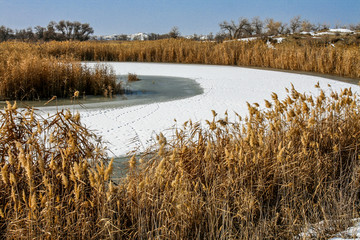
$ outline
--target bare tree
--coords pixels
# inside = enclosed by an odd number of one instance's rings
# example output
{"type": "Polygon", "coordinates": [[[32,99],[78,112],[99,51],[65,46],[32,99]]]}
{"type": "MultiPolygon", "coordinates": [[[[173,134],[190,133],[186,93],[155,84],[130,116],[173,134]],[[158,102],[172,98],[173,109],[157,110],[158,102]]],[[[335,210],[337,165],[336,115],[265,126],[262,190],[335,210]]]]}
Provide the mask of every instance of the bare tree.
{"type": "Polygon", "coordinates": [[[230,39],[239,38],[252,35],[253,30],[252,27],[252,26],[248,19],[240,17],[238,21],[238,24],[236,24],[232,19],[230,23],[226,21],[223,22],[219,24],[220,27],[223,32],[227,32],[228,35],[230,39]]]}
{"type": "Polygon", "coordinates": [[[212,32],[211,32],[206,36],[207,40],[211,40],[210,41],[214,40],[214,36],[212,32]]]}
{"type": "Polygon", "coordinates": [[[235,25],[235,31],[234,38],[239,38],[249,36],[252,34],[252,28],[250,22],[245,18],[239,18],[239,20],[238,25],[235,25]]]}
{"type": "Polygon", "coordinates": [[[91,34],[94,32],[93,30],[88,23],[81,23],[77,21],[72,22],[63,20],[58,23],[54,25],[56,30],[58,31],[57,34],[57,40],[75,40],[84,41],[89,39],[91,34]]]}
{"type": "Polygon", "coordinates": [[[286,27],[286,24],[283,24],[279,21],[275,21],[275,20],[271,18],[272,19],[268,19],[264,22],[266,22],[267,34],[270,35],[277,35],[282,33],[286,27]]]}
{"type": "Polygon", "coordinates": [[[220,28],[223,32],[227,32],[227,35],[228,33],[230,39],[233,39],[235,34],[236,28],[236,26],[233,20],[229,23],[227,21],[223,21],[223,22],[219,24],[220,28]]]}
{"type": "Polygon", "coordinates": [[[226,39],[227,35],[225,33],[221,32],[220,32],[216,34],[214,38],[215,41],[218,42],[222,42],[226,39]]]}
{"type": "Polygon", "coordinates": [[[160,34],[155,33],[151,33],[149,34],[148,35],[148,40],[158,40],[160,38],[160,34]]]}
{"type": "Polygon", "coordinates": [[[357,25],[353,24],[350,24],[349,26],[350,30],[355,31],[359,31],[360,29],[360,23],[356,24],[357,25]]]}
{"type": "Polygon", "coordinates": [[[283,24],[282,22],[279,28],[279,34],[290,34],[290,32],[291,32],[289,27],[288,27],[286,23],[283,24]]]}
{"type": "Polygon", "coordinates": [[[37,39],[44,39],[44,34],[46,30],[46,28],[40,26],[36,26],[34,29],[35,31],[35,35],[37,39]]]}
{"type": "Polygon", "coordinates": [[[56,30],[56,22],[52,21],[48,23],[48,25],[45,32],[44,31],[44,36],[43,36],[45,41],[54,40],[58,40],[56,30]]]}
{"type": "Polygon", "coordinates": [[[312,24],[312,30],[316,32],[319,31],[323,30],[322,25],[323,24],[318,23],[316,24],[312,24]]]}
{"type": "Polygon", "coordinates": [[[119,34],[121,35],[116,36],[116,40],[124,41],[128,41],[129,39],[128,35],[124,34],[119,34]]]}
{"type": "Polygon", "coordinates": [[[303,20],[301,24],[301,31],[305,32],[309,32],[313,30],[313,24],[312,24],[307,20],[303,20]]]}
{"type": "Polygon", "coordinates": [[[301,17],[299,16],[297,16],[293,18],[290,21],[290,28],[292,33],[294,33],[299,32],[301,25],[301,17]]]}
{"type": "Polygon", "coordinates": [[[319,30],[329,30],[330,29],[330,25],[325,23],[321,24],[321,26],[319,30]]]}
{"type": "Polygon", "coordinates": [[[0,26],[0,42],[2,41],[6,41],[12,38],[13,36],[13,30],[4,26],[0,26]]]}
{"type": "Polygon", "coordinates": [[[259,36],[260,35],[262,34],[264,24],[263,23],[259,17],[254,17],[252,20],[252,24],[251,22],[252,28],[254,33],[259,36]]]}
{"type": "Polygon", "coordinates": [[[30,27],[26,29],[16,30],[16,31],[13,38],[18,39],[22,41],[28,40],[29,41],[34,41],[36,39],[36,35],[33,32],[32,28],[30,27]]]}
{"type": "Polygon", "coordinates": [[[169,33],[168,32],[170,38],[176,38],[180,37],[180,35],[179,28],[176,26],[172,27],[172,28],[169,33]]]}
{"type": "Polygon", "coordinates": [[[60,40],[68,40],[73,38],[73,34],[74,24],[72,22],[68,21],[60,20],[55,26],[58,31],[60,31],[59,36],[60,40]]]}
{"type": "Polygon", "coordinates": [[[89,23],[84,23],[80,25],[82,26],[81,27],[80,36],[81,36],[78,40],[84,41],[89,39],[91,34],[95,33],[94,32],[93,28],[92,27],[91,28],[89,23]]]}

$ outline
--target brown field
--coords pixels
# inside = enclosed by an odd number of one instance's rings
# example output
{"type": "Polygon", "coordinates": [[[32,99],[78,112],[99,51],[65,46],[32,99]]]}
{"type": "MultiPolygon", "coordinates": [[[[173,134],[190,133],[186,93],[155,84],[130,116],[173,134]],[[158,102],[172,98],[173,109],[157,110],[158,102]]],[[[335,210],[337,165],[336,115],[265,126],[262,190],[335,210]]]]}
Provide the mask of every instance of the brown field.
{"type": "MultiPolygon", "coordinates": [[[[165,139],[161,133],[158,137],[157,150],[141,157],[132,157],[129,161],[127,176],[116,183],[111,180],[113,165],[107,158],[100,140],[81,125],[79,115],[65,111],[44,119],[30,109],[20,110],[9,104],[0,114],[0,238],[11,239],[197,239],[292,239],[311,226],[317,238],[325,239],[351,225],[351,219],[359,217],[359,204],[360,171],[359,156],[360,108],[357,95],[346,89],[339,93],[333,92],[327,95],[321,90],[319,96],[308,96],[290,88],[288,97],[280,101],[274,92],[271,101],[265,101],[267,109],[261,110],[255,105],[249,105],[248,117],[231,123],[225,114],[221,119],[215,113],[205,129],[190,121],[180,128],[172,139],[165,139]]],[[[156,41],[136,42],[60,42],[38,43],[0,42],[0,99],[32,99],[58,97],[78,97],[79,93],[112,95],[118,88],[113,71],[102,64],[93,70],[81,65],[78,61],[119,61],[193,63],[264,67],[321,73],[360,79],[360,48],[355,45],[329,44],[310,41],[289,41],[269,47],[264,41],[243,42],[235,41],[221,43],[169,39],[156,41]]]]}
{"type": "Polygon", "coordinates": [[[82,95],[88,94],[91,95],[103,95],[110,96],[113,94],[121,92],[121,85],[116,83],[116,77],[111,68],[105,65],[98,65],[93,69],[83,66],[80,62],[76,62],[74,58],[63,58],[59,59],[49,55],[45,56],[41,54],[38,50],[31,45],[20,43],[4,43],[0,52],[0,100],[28,100],[49,99],[55,96],[59,98],[68,98],[73,96],[77,90],[82,95]]]}
{"type": "MultiPolygon", "coordinates": [[[[269,47],[265,42],[261,40],[248,42],[237,41],[233,41],[221,43],[211,42],[203,42],[180,39],[165,39],[167,40],[124,42],[52,42],[40,44],[30,44],[30,47],[34,49],[42,55],[60,58],[65,56],[74,58],[83,61],[111,61],[187,63],[246,66],[266,67],[280,69],[314,72],[354,78],[360,78],[360,49],[358,45],[354,44],[336,44],[335,47],[327,43],[324,43],[313,40],[293,41],[291,39],[280,44],[273,44],[274,48],[269,47]]],[[[0,48],[6,48],[8,43],[2,43],[0,48]]]]}
{"type": "Polygon", "coordinates": [[[140,81],[138,80],[140,80],[137,75],[133,73],[129,73],[128,76],[128,82],[140,81]]]}
{"type": "Polygon", "coordinates": [[[328,95],[321,91],[319,96],[309,96],[291,89],[287,98],[281,100],[273,93],[271,101],[265,101],[267,109],[261,110],[255,105],[249,105],[249,117],[230,123],[226,114],[220,119],[215,112],[206,129],[200,127],[199,123],[187,122],[170,141],[159,135],[157,151],[149,154],[150,160],[133,157],[129,160],[128,175],[115,185],[110,179],[113,166],[107,161],[101,145],[96,145],[96,137],[87,131],[80,123],[79,115],[62,111],[44,120],[31,110],[18,110],[10,104],[0,115],[1,124],[0,133],[0,218],[1,238],[16,239],[24,238],[49,239],[57,238],[80,239],[236,239],[292,239],[308,227],[313,227],[319,238],[326,238],[350,225],[352,218],[358,217],[360,177],[359,153],[360,111],[356,96],[349,89],[328,95]]]}
{"type": "Polygon", "coordinates": [[[0,99],[19,100],[49,99],[54,96],[61,98],[71,97],[76,90],[82,94],[111,96],[122,91],[120,85],[116,84],[115,76],[111,69],[103,65],[98,65],[94,71],[75,61],[118,61],[184,63],[249,66],[312,72],[360,79],[360,48],[355,44],[337,44],[336,46],[312,40],[295,41],[291,39],[280,44],[275,44],[271,47],[262,40],[248,42],[232,41],[222,43],[210,42],[203,42],[180,39],[165,39],[167,40],[124,42],[77,42],[73,41],[63,42],[30,43],[18,42],[6,42],[0,43],[0,99]]]}

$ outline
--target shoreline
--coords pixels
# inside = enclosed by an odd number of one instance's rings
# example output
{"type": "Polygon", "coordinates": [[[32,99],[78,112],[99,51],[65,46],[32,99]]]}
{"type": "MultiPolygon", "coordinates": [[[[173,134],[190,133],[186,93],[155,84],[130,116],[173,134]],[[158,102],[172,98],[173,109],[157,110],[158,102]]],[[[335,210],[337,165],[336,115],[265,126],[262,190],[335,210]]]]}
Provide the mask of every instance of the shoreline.
{"type": "MultiPolygon", "coordinates": [[[[195,80],[187,78],[175,77],[167,76],[169,77],[149,75],[140,75],[141,81],[133,82],[128,85],[126,85],[132,93],[120,95],[120,94],[115,95],[111,98],[100,95],[96,96],[90,95],[85,96],[85,100],[80,97],[74,100],[66,98],[67,99],[57,99],[46,105],[47,100],[33,101],[17,101],[17,105],[21,108],[25,108],[29,106],[40,109],[44,111],[55,111],[65,109],[70,109],[74,110],[85,109],[116,108],[123,108],[150,103],[154,103],[178,100],[198,95],[203,93],[203,90],[195,80]]],[[[125,75],[117,75],[117,80],[122,81],[125,75]]],[[[0,106],[2,107],[6,106],[6,101],[0,101],[0,106]]],[[[8,102],[14,103],[14,99],[8,102]]]]}
{"type": "MultiPolygon", "coordinates": [[[[221,116],[228,110],[230,119],[237,119],[235,112],[244,117],[247,113],[247,103],[259,103],[260,107],[264,107],[263,99],[270,99],[272,92],[276,92],[281,100],[287,94],[285,88],[291,88],[291,82],[298,91],[313,94],[318,94],[319,90],[313,87],[319,82],[324,91],[340,90],[346,87],[351,87],[356,91],[360,92],[360,87],[356,85],[323,77],[289,72],[258,69],[233,66],[227,66],[195,64],[147,63],[129,62],[101,62],[105,64],[112,65],[116,74],[135,73],[139,75],[151,75],[180,77],[193,79],[203,88],[203,93],[192,97],[173,101],[150,103],[123,108],[100,109],[96,110],[80,110],[82,122],[98,133],[107,143],[110,153],[109,157],[123,156],[130,152],[142,152],[156,142],[156,134],[162,133],[166,136],[172,136],[175,128],[181,127],[184,122],[190,120],[206,125],[205,120],[212,119],[211,110],[215,110],[221,116]],[[326,86],[331,83],[331,88],[326,86]]],[[[96,61],[88,65],[97,64],[96,61]]]]}
{"type": "Polygon", "coordinates": [[[316,72],[301,71],[297,70],[291,70],[274,68],[266,67],[248,66],[234,65],[219,65],[213,64],[191,63],[182,63],[160,62],[129,62],[123,61],[125,62],[113,61],[83,61],[82,63],[116,63],[140,63],[149,64],[180,65],[189,65],[210,66],[230,67],[241,68],[252,69],[270,71],[281,72],[299,74],[325,78],[355,85],[359,85],[360,83],[360,78],[355,78],[345,77],[337,75],[320,73],[316,72]]]}

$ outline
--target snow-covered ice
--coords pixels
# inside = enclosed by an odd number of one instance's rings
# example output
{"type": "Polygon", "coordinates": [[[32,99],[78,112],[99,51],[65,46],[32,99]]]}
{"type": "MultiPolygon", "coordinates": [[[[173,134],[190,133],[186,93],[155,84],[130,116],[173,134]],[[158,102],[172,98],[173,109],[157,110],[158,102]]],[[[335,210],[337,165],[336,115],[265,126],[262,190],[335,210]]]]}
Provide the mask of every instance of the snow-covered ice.
{"type": "MultiPolygon", "coordinates": [[[[286,96],[285,88],[290,89],[292,83],[299,92],[318,94],[320,90],[313,87],[318,82],[325,91],[338,90],[350,87],[355,91],[359,92],[360,88],[354,85],[321,77],[276,71],[265,70],[228,66],[221,66],[186,64],[131,63],[120,63],[112,62],[107,64],[112,66],[117,74],[135,73],[141,75],[171,76],[189,78],[196,80],[204,90],[203,94],[188,98],[166,102],[154,103],[123,108],[87,109],[79,109],[82,123],[102,136],[113,156],[121,156],[133,150],[143,151],[153,143],[156,135],[161,132],[169,135],[173,132],[174,126],[180,126],[189,119],[203,123],[207,119],[212,119],[212,110],[216,111],[220,117],[228,110],[230,120],[235,118],[235,112],[243,116],[247,114],[247,103],[259,103],[260,107],[264,107],[264,99],[271,99],[271,93],[276,92],[280,99],[286,96]]],[[[341,234],[360,237],[360,223],[341,234]]],[[[97,63],[86,63],[91,66],[97,63]]],[[[340,234],[336,239],[342,239],[340,234]]]]}
{"type": "MultiPolygon", "coordinates": [[[[360,239],[360,218],[355,218],[357,219],[353,219],[353,222],[354,226],[347,228],[345,231],[334,234],[334,236],[328,239],[331,240],[348,240],[352,239],[352,240],[356,239],[360,239]]],[[[294,239],[315,239],[317,238],[317,234],[315,228],[318,229],[322,229],[324,222],[325,221],[321,221],[313,226],[314,227],[308,227],[307,230],[300,234],[294,239]]]]}
{"type": "Polygon", "coordinates": [[[354,31],[348,29],[342,28],[338,28],[336,29],[329,29],[330,32],[334,32],[337,33],[335,32],[340,33],[354,33],[354,31]]]}
{"type": "MultiPolygon", "coordinates": [[[[351,87],[355,90],[359,90],[358,86],[349,84],[320,77],[275,71],[263,70],[229,66],[220,66],[185,64],[132,63],[120,62],[105,63],[111,65],[117,74],[135,73],[139,75],[149,75],[183,77],[196,80],[204,90],[204,93],[190,98],[166,102],[153,103],[144,105],[139,105],[123,108],[87,109],[79,109],[82,123],[103,137],[107,144],[111,156],[121,156],[133,150],[142,151],[154,143],[155,136],[161,132],[166,135],[173,133],[174,126],[180,127],[186,120],[199,121],[203,124],[205,119],[212,119],[211,110],[215,110],[221,117],[228,109],[229,117],[235,118],[234,111],[243,116],[247,115],[247,107],[246,102],[253,103],[258,102],[262,107],[265,99],[271,99],[271,93],[276,92],[280,98],[285,97],[286,93],[285,88],[290,88],[292,83],[299,92],[310,92],[317,94],[319,90],[313,87],[318,81],[322,87],[330,91],[327,84],[331,84],[332,88],[336,90],[351,87]]],[[[91,66],[97,63],[86,63],[91,66]]]]}

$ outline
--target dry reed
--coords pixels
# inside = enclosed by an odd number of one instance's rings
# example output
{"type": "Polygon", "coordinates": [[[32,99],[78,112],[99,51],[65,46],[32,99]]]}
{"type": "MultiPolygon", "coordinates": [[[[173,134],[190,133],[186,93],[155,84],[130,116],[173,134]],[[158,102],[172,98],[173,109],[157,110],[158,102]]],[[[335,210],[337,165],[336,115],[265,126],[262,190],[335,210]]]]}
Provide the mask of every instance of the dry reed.
{"type": "Polygon", "coordinates": [[[215,111],[213,120],[207,122],[207,128],[203,128],[197,123],[187,122],[182,130],[177,130],[174,140],[168,141],[160,134],[157,156],[145,163],[132,164],[137,171],[131,167],[125,182],[127,192],[134,201],[130,207],[130,211],[137,214],[133,221],[134,233],[139,238],[200,239],[277,239],[309,238],[311,235],[299,235],[308,228],[313,229],[312,236],[318,239],[327,238],[350,225],[351,219],[358,216],[359,162],[359,143],[360,121],[358,101],[350,89],[345,89],[340,93],[333,92],[328,96],[320,89],[319,96],[315,97],[300,93],[291,88],[288,98],[280,100],[274,92],[271,101],[265,102],[268,109],[260,109],[257,104],[249,105],[249,115],[244,121],[229,122],[227,115],[222,119],[217,119],[215,111]]]}
{"type": "Polygon", "coordinates": [[[60,97],[71,97],[76,90],[84,94],[112,96],[113,94],[122,92],[121,86],[116,83],[114,74],[109,67],[99,65],[93,71],[75,61],[125,61],[148,62],[193,63],[224,65],[251,66],[322,73],[354,78],[360,78],[360,48],[356,45],[338,44],[334,47],[329,44],[316,42],[308,40],[299,42],[289,40],[271,47],[262,40],[248,42],[234,41],[221,43],[209,42],[199,42],[181,39],[168,39],[159,41],[113,42],[59,42],[37,43],[6,42],[0,43],[0,99],[36,99],[43,98],[48,99],[54,96],[60,97]]]}
{"type": "Polygon", "coordinates": [[[51,56],[44,56],[35,50],[25,44],[18,43],[15,45],[8,43],[9,47],[4,52],[0,53],[0,100],[27,100],[48,99],[54,96],[61,98],[72,97],[76,91],[90,95],[101,95],[107,92],[106,96],[121,92],[121,85],[116,83],[116,76],[109,66],[99,64],[92,69],[78,62],[71,58],[57,59],[51,56]]]}
{"type": "Polygon", "coordinates": [[[1,175],[0,206],[1,238],[14,239],[28,239],[39,238],[43,239],[64,238],[79,239],[92,237],[106,228],[104,220],[106,209],[106,195],[105,190],[108,186],[108,180],[111,173],[112,162],[105,167],[107,157],[97,137],[79,124],[79,114],[72,115],[69,111],[60,112],[46,119],[40,117],[31,109],[20,111],[8,103],[8,107],[0,114],[1,123],[0,136],[0,156],[1,175]]]}
{"type": "Polygon", "coordinates": [[[335,47],[327,42],[322,43],[315,40],[303,40],[293,41],[290,39],[280,44],[274,44],[274,47],[270,47],[265,41],[261,40],[247,42],[241,41],[233,41],[220,43],[212,42],[202,42],[180,39],[165,39],[167,40],[124,42],[52,42],[39,44],[35,43],[16,43],[6,42],[0,44],[0,49],[4,52],[18,49],[35,52],[43,56],[53,56],[57,58],[74,58],[81,61],[112,61],[147,62],[191,63],[264,67],[288,70],[292,70],[314,72],[356,78],[360,78],[360,54],[359,46],[355,44],[346,44],[336,43],[335,47]]]}
{"type": "Polygon", "coordinates": [[[111,181],[112,161],[108,165],[101,146],[96,146],[91,134],[80,123],[79,115],[66,112],[61,112],[47,119],[38,118],[33,110],[21,111],[10,105],[1,113],[0,144],[0,228],[4,238],[32,238],[159,239],[275,239],[308,238],[312,236],[299,234],[311,228],[315,238],[327,238],[350,225],[351,219],[358,216],[360,178],[359,151],[360,114],[357,96],[348,88],[339,93],[319,91],[319,96],[310,96],[291,89],[286,99],[279,99],[274,92],[271,101],[265,101],[266,109],[249,104],[249,115],[244,119],[229,121],[227,114],[222,118],[218,118],[217,114],[202,127],[199,123],[187,122],[181,129],[177,129],[173,139],[167,139],[160,133],[156,150],[149,155],[150,159],[130,157],[128,174],[116,185],[111,181]]]}
{"type": "Polygon", "coordinates": [[[133,73],[129,73],[128,76],[128,82],[140,81],[138,80],[140,80],[137,75],[133,73]]]}

